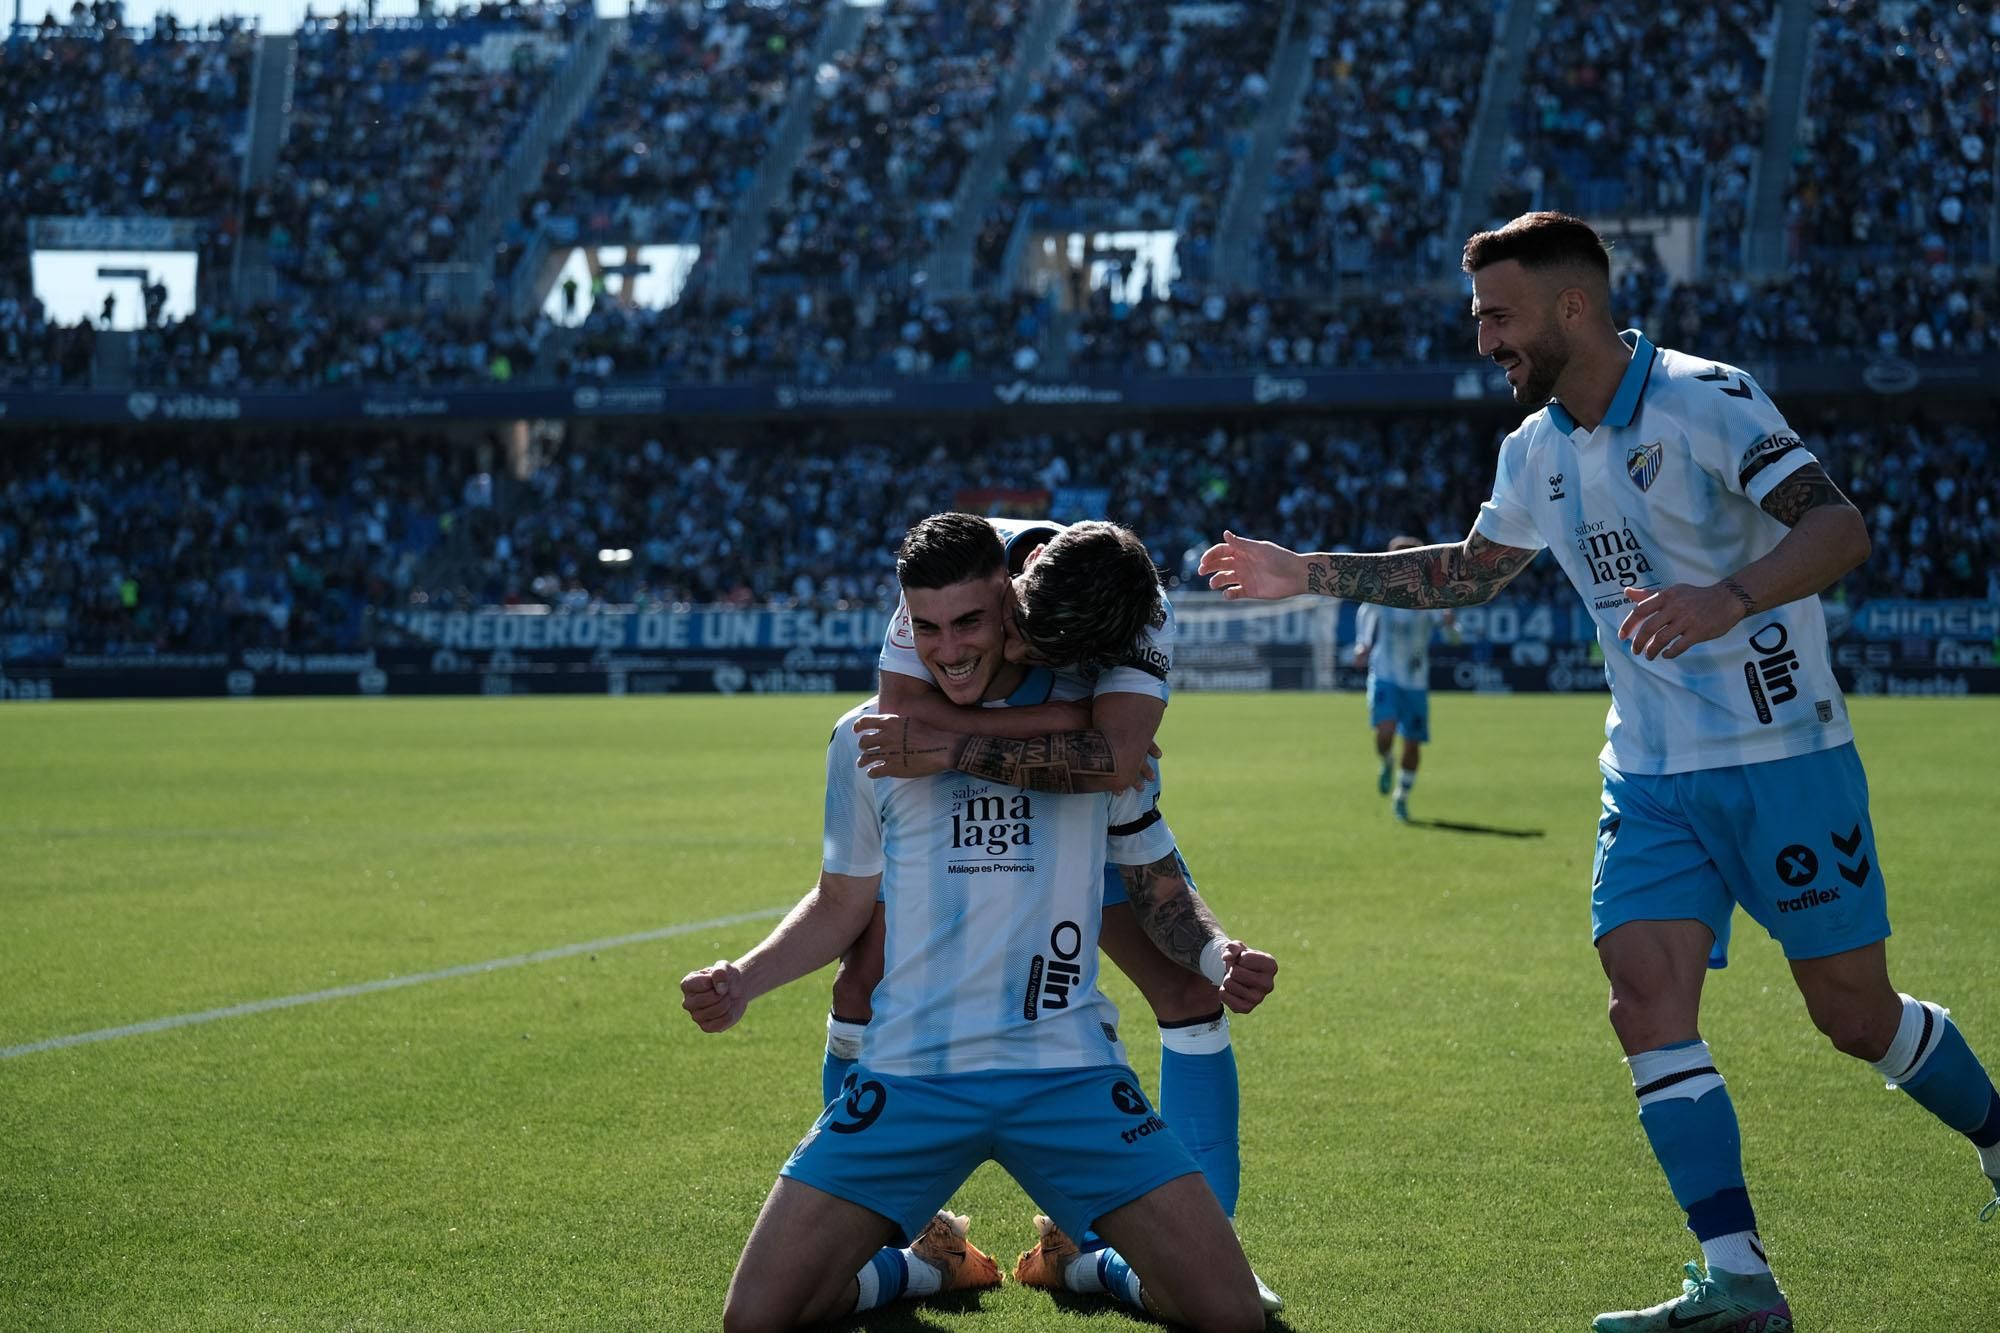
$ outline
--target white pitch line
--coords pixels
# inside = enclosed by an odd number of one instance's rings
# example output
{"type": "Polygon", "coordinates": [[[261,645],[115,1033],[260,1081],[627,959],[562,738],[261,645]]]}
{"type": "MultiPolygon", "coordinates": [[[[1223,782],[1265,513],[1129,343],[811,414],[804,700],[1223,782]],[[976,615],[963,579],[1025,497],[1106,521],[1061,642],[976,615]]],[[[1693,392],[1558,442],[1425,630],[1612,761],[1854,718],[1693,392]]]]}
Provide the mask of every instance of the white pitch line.
{"type": "Polygon", "coordinates": [[[778,907],[559,947],[488,961],[460,965],[429,972],[395,977],[162,1018],[0,1048],[0,1060],[52,1050],[395,989],[464,976],[480,974],[713,929],[728,927],[779,916],[789,909],[778,907]]]}

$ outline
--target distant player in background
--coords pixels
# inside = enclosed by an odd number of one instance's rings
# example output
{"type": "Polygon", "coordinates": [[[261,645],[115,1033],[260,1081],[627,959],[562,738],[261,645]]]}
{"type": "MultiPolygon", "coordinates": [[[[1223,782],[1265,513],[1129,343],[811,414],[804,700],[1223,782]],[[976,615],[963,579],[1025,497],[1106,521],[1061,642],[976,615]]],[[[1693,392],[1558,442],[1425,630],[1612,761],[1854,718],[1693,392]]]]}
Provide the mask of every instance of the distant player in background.
{"type": "MultiPolygon", "coordinates": [[[[1436,612],[1364,603],[1357,610],[1354,664],[1367,670],[1367,700],[1379,763],[1378,791],[1385,796],[1391,792],[1393,748],[1399,731],[1403,739],[1400,771],[1395,775],[1393,809],[1398,820],[1408,821],[1408,797],[1416,779],[1423,745],[1429,741],[1429,647],[1435,628],[1454,624],[1450,609],[1436,612]]],[[[1399,535],[1388,544],[1390,552],[1422,547],[1420,538],[1399,535]]]]}
{"type": "Polygon", "coordinates": [[[1744,1179],[1736,1111],[1698,1026],[1705,971],[1739,904],[1781,943],[1812,1020],[1838,1050],[1857,1058],[1975,1146],[1994,1195],[1980,1215],[2000,1213],[2000,1094],[1943,1007],[1896,992],[1886,968],[1887,902],[1868,810],[1868,787],[1832,668],[1820,593],[1869,554],[1866,523],[1747,373],[1660,347],[1612,323],[1607,250],[1586,222],[1539,212],[1468,240],[1462,265],[1472,278],[1479,351],[1503,368],[1517,403],[1536,409],[1502,444],[1493,492],[1464,542],[1381,554],[1307,553],[1226,534],[1199,565],[1229,597],[1279,598],[1307,592],[1424,609],[1486,602],[1547,546],[1596,620],[1612,698],[1599,765],[1604,781],[1592,886],[1593,936],[1610,985],[1609,1017],[1626,1055],[1643,1128],[1707,1265],[1688,1264],[1681,1294],[1653,1307],[1598,1315],[1599,1333],[1774,1333],[1791,1328],[1790,1307],[1772,1275],[1744,1179]]]}

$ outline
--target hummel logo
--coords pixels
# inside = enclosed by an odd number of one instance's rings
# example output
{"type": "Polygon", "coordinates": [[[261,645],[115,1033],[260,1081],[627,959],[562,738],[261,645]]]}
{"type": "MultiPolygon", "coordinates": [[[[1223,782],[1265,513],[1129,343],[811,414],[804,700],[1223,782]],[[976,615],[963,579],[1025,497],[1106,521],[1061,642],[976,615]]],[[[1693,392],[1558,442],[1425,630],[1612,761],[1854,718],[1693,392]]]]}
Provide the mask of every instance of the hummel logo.
{"type": "Polygon", "coordinates": [[[1562,472],[1548,476],[1548,482],[1550,489],[1548,499],[1552,501],[1565,498],[1565,492],[1561,489],[1566,475],[1562,472]]]}
{"type": "MultiPolygon", "coordinates": [[[[1722,387],[1721,391],[1730,396],[1745,399],[1753,397],[1754,390],[1747,377],[1740,378],[1734,386],[1722,387]]],[[[1729,380],[1729,373],[1719,366],[1715,366],[1710,373],[1693,376],[1695,379],[1706,382],[1717,382],[1729,380]]]]}

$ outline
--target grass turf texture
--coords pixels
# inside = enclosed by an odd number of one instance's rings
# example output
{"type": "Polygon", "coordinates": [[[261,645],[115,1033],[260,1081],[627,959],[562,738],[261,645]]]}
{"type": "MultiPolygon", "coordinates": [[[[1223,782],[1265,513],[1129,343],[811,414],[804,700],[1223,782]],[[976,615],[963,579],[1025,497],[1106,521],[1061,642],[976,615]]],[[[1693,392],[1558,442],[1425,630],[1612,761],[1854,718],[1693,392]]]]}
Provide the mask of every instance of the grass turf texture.
{"type": "MultiPolygon", "coordinates": [[[[761,938],[764,920],[474,976],[0,1060],[0,1329],[697,1329],[714,1327],[734,1258],[777,1167],[816,1112],[826,975],[761,999],[735,1032],[703,1037],[677,1009],[679,975],[761,938]]],[[[1586,933],[1602,698],[1438,696],[1415,815],[1546,836],[1511,837],[1393,823],[1355,696],[1183,696],[1168,714],[1168,813],[1204,889],[1232,930],[1281,956],[1279,993],[1235,1030],[1244,1083],[1244,1236],[1254,1263],[1291,1302],[1279,1326],[1302,1330],[1583,1330],[1595,1311],[1663,1299],[1694,1250],[1641,1136],[1586,933]]],[[[0,739],[0,1046],[789,905],[816,873],[824,733],[840,706],[827,698],[56,705],[6,710],[0,739]]],[[[1775,946],[1739,916],[1735,963],[1709,981],[1706,1028],[1741,1114],[1750,1180],[1773,1256],[1805,1329],[1989,1330],[2000,1307],[2000,1228],[1974,1224],[1983,1189],[1970,1148],[1813,1033],[1775,946]]],[[[1975,1047],[2000,1063],[2000,906],[1990,872],[2000,853],[1988,782],[2000,707],[1984,701],[1867,701],[1855,707],[1896,927],[1890,959],[1900,987],[1953,1006],[1975,1047]]],[[[977,1299],[883,1312],[867,1328],[1045,1330],[1139,1327],[1110,1305],[1009,1287],[977,1299]]],[[[1027,1198],[990,1165],[957,1196],[979,1243],[1008,1263],[1032,1239],[1027,1198]]],[[[1152,1087],[1158,1051],[1142,1002],[1113,975],[1134,1060],[1152,1087]]]]}

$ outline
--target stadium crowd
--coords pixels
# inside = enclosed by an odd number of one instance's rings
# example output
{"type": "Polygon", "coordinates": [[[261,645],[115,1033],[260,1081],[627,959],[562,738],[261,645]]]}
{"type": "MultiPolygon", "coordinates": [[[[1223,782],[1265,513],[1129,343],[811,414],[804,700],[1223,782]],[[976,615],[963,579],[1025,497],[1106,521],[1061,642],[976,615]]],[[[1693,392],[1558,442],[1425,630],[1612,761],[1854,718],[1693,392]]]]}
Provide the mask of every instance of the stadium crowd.
{"type": "Polygon", "coordinates": [[[1686,214],[1701,211],[1706,184],[1710,254],[1720,261],[1734,258],[1747,216],[1750,175],[1760,150],[1765,117],[1764,78],[1774,32],[1775,7],[1766,0],[1726,0],[1722,4],[1639,6],[1597,0],[1579,5],[1544,4],[1500,174],[1526,198],[1540,197],[1541,205],[1586,214],[1686,214]]]}
{"type": "Polygon", "coordinates": [[[635,9],[595,96],[548,159],[539,186],[522,200],[521,222],[530,229],[551,217],[573,218],[578,235],[700,241],[728,223],[733,203],[751,183],[794,81],[809,73],[814,39],[826,11],[810,5],[770,5],[747,0],[663,0],[635,9]]]}
{"type": "Polygon", "coordinates": [[[288,133],[273,180],[245,201],[245,226],[267,243],[275,270],[290,287],[330,300],[409,300],[419,266],[449,263],[457,256],[462,232],[481,208],[489,185],[567,51],[571,30],[593,11],[581,5],[489,5],[441,18],[375,25],[344,15],[307,21],[300,28],[288,133]]]}
{"type": "Polygon", "coordinates": [[[2000,10],[1990,5],[1883,6],[1868,0],[1826,0],[1820,5],[1809,93],[1805,150],[1796,159],[1786,219],[1799,257],[1822,261],[1857,255],[1869,263],[1916,255],[1930,262],[1994,262],[1991,241],[1995,202],[1996,134],[2000,134],[2000,10]]]}
{"type": "MultiPolygon", "coordinates": [[[[579,327],[515,317],[494,301],[468,315],[437,308],[374,308],[292,298],[239,311],[210,307],[138,334],[132,374],[140,386],[219,389],[566,383],[642,378],[702,382],[780,378],[811,384],[877,376],[1041,376],[1307,370],[1475,360],[1465,297],[1456,283],[1380,291],[1338,299],[1228,294],[1182,283],[1169,295],[1116,300],[1108,286],[1084,294],[1083,305],[1064,315],[1051,297],[1014,292],[936,299],[918,283],[868,285],[858,290],[780,289],[734,298],[696,294],[664,311],[600,300],[579,327]]],[[[1940,265],[1850,266],[1759,281],[1725,273],[1699,283],[1676,283],[1647,255],[1621,272],[1614,301],[1616,317],[1672,347],[1727,348],[1739,361],[1774,355],[1809,355],[1859,361],[1988,355],[2000,349],[2000,283],[1983,271],[1940,265]]],[[[46,324],[33,301],[0,299],[0,384],[44,388],[89,381],[94,334],[46,324]]]]}
{"type": "Polygon", "coordinates": [[[787,198],[772,212],[770,233],[757,252],[755,266],[761,277],[852,281],[860,277],[903,273],[922,265],[949,220],[960,175],[978,142],[1026,12],[1023,0],[913,0],[902,5],[871,8],[860,39],[823,75],[809,143],[792,172],[787,198]]]}
{"type": "Polygon", "coordinates": [[[122,4],[103,0],[87,8],[78,0],[64,24],[53,17],[0,43],[0,263],[0,300],[25,301],[28,295],[29,218],[166,216],[198,225],[202,266],[211,273],[226,265],[237,239],[236,193],[241,173],[255,29],[243,20],[225,19],[200,27],[183,26],[168,14],[144,32],[125,27],[122,4]]]}
{"type": "Polygon", "coordinates": [[[1275,290],[1298,285],[1323,287],[1342,275],[1394,273],[1416,279],[1451,270],[1460,239],[1445,234],[1493,36],[1492,10],[1443,0],[1365,0],[1330,11],[1329,31],[1315,36],[1314,62],[1297,123],[1274,168],[1258,250],[1264,285],[1275,290]]]}
{"type": "MultiPolygon", "coordinates": [[[[70,651],[212,651],[250,646],[330,651],[368,644],[383,627],[366,612],[416,606],[766,603],[827,608],[879,604],[893,595],[892,550],[909,521],[943,507],[1116,519],[1141,531],[1174,585],[1191,582],[1198,553],[1226,526],[1304,549],[1378,549],[1405,530],[1434,541],[1458,541],[1490,487],[1496,423],[1459,414],[1388,417],[1307,416],[1036,431],[759,427],[732,430],[623,427],[569,443],[520,481],[496,466],[497,447],[393,433],[329,448],[326,436],[47,435],[15,439],[0,455],[0,643],[67,642],[70,651]],[[630,563],[604,564],[604,549],[629,548],[630,563]]],[[[1876,554],[1835,595],[2000,598],[2000,494],[1991,421],[1858,421],[1844,415],[1793,422],[1869,519],[1876,554]]],[[[1561,577],[1543,558],[1509,592],[1567,604],[1561,577]]]]}
{"type": "Polygon", "coordinates": [[[1010,127],[1016,143],[974,247],[981,274],[998,277],[1021,210],[1040,205],[1051,223],[1077,221],[1108,229],[1175,229],[1178,233],[1182,272],[1203,278],[1224,193],[1269,90],[1266,74],[1290,7],[1273,3],[1217,8],[1153,6],[1136,10],[1109,0],[1083,0],[1010,127]]]}

